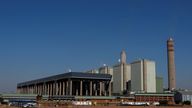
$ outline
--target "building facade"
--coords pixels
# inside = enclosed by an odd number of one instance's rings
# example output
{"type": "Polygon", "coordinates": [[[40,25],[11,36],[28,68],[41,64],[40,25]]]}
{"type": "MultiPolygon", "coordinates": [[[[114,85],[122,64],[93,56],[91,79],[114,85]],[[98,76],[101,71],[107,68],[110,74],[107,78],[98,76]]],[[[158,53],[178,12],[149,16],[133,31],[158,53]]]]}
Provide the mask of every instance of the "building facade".
{"type": "Polygon", "coordinates": [[[156,92],[156,74],[155,63],[154,61],[144,60],[145,59],[137,61],[136,61],[132,63],[131,64],[131,90],[135,92],[156,92]]]}

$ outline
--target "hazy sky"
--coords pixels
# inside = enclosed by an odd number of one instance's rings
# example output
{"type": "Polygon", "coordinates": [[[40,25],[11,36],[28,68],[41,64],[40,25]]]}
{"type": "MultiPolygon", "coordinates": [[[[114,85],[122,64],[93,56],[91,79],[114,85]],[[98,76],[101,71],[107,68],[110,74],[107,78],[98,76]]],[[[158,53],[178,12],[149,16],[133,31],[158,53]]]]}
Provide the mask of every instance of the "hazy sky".
{"type": "Polygon", "coordinates": [[[100,67],[104,63],[110,66],[112,66],[118,62],[119,57],[121,50],[125,49],[127,54],[127,62],[130,63],[138,59],[144,58],[156,61],[157,74],[164,77],[164,86],[167,87],[167,71],[166,48],[166,41],[171,35],[175,41],[176,72],[177,88],[192,88],[192,71],[191,73],[192,49],[192,0],[1,0],[0,3],[0,92],[8,92],[15,91],[17,83],[25,81],[63,73],[69,69],[80,72],[100,67]]]}

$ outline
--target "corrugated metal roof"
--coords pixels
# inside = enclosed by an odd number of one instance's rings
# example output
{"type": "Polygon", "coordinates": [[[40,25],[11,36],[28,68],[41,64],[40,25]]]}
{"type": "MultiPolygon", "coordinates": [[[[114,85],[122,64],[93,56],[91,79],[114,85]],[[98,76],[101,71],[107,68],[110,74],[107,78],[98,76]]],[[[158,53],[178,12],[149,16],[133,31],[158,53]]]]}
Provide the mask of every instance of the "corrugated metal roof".
{"type": "Polygon", "coordinates": [[[177,91],[183,95],[192,95],[192,91],[177,91]]]}
{"type": "MultiPolygon", "coordinates": [[[[11,94],[7,93],[2,93],[4,94],[0,94],[0,97],[4,99],[36,99],[36,96],[38,95],[34,94],[24,94],[10,93],[11,94]]],[[[46,99],[48,99],[48,95],[43,95],[42,97],[46,99]]]]}
{"type": "Polygon", "coordinates": [[[116,99],[116,97],[114,96],[75,96],[76,99],[116,99]]]}
{"type": "Polygon", "coordinates": [[[174,94],[172,93],[136,93],[135,96],[174,96],[174,94]]]}

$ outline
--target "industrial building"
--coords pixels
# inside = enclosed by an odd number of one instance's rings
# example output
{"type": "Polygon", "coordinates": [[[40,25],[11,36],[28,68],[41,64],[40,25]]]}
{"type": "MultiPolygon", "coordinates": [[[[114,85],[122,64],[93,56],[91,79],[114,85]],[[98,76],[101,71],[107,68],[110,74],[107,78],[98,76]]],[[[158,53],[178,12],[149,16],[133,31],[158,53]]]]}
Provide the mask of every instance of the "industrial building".
{"type": "Polygon", "coordinates": [[[163,93],[163,77],[157,76],[156,77],[156,92],[159,93],[163,93]]]}
{"type": "Polygon", "coordinates": [[[125,51],[122,51],[120,57],[121,57],[120,61],[121,59],[120,63],[114,66],[113,67],[113,94],[123,94],[123,92],[128,90],[129,91],[131,87],[130,83],[131,81],[131,67],[130,65],[126,63],[126,55],[125,51]]]}
{"type": "Polygon", "coordinates": [[[132,91],[139,92],[151,92],[155,93],[156,91],[156,73],[155,62],[153,61],[142,59],[144,60],[139,60],[132,63],[131,64],[131,87],[132,91]]]}
{"type": "Polygon", "coordinates": [[[170,104],[174,104],[174,94],[172,93],[136,93],[135,96],[135,101],[138,102],[148,102],[152,103],[155,102],[166,101],[170,104]]]}
{"type": "Polygon", "coordinates": [[[186,101],[190,101],[192,105],[192,91],[184,90],[180,91],[177,91],[175,94],[175,102],[177,103],[181,103],[186,101]]]}
{"type": "MultiPolygon", "coordinates": [[[[130,93],[129,96],[134,96],[130,99],[134,99],[131,101],[138,101],[140,102],[145,101],[156,102],[154,101],[166,100],[173,103],[173,94],[167,94],[163,93],[163,78],[156,75],[156,66],[155,61],[144,59],[135,61],[129,64],[125,61],[127,61],[126,56],[126,52],[123,50],[120,55],[120,59],[119,63],[111,67],[105,65],[97,69],[93,69],[85,72],[70,72],[39,79],[20,83],[17,86],[17,93],[24,94],[32,94],[44,96],[42,95],[48,96],[48,98],[57,99],[85,99],[106,100],[117,100],[127,93],[130,93]],[[117,96],[111,96],[112,94],[117,96]]],[[[175,72],[173,39],[170,38],[167,42],[168,68],[168,80],[169,90],[173,90],[176,86],[175,81],[175,72]]]]}
{"type": "Polygon", "coordinates": [[[111,78],[112,76],[108,74],[94,74],[88,73],[72,72],[68,72],[70,73],[66,73],[58,75],[48,77],[40,79],[25,82],[17,84],[17,91],[18,93],[27,94],[49,95],[50,96],[110,96],[111,94],[111,82],[110,84],[111,78]]]}

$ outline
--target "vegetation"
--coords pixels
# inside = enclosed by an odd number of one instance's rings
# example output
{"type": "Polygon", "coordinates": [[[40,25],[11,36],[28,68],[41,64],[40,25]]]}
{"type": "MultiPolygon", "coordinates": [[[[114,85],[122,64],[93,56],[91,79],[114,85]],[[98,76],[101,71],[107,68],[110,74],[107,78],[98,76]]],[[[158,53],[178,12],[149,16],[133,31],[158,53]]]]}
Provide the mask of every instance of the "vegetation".
{"type": "Polygon", "coordinates": [[[184,100],[183,105],[191,105],[191,101],[185,101],[184,100]]]}
{"type": "Polygon", "coordinates": [[[3,98],[0,98],[0,103],[4,102],[3,101],[3,98]]]}
{"type": "Polygon", "coordinates": [[[163,106],[167,106],[168,105],[168,101],[167,100],[166,100],[159,101],[160,105],[163,106]]]}
{"type": "Polygon", "coordinates": [[[176,104],[178,104],[182,103],[182,101],[175,101],[176,104]]]}

